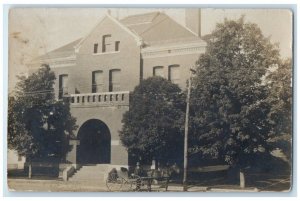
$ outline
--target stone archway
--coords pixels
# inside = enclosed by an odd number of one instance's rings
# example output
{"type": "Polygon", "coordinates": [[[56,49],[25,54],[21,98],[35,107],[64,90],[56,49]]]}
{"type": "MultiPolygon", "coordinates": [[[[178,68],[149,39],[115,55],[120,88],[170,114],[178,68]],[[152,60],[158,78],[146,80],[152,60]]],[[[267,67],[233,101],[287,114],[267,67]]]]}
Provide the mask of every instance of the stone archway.
{"type": "Polygon", "coordinates": [[[80,128],[78,132],[77,139],[80,140],[80,144],[77,148],[77,163],[82,164],[106,164],[110,163],[111,157],[111,135],[108,126],[103,122],[96,119],[92,119],[85,122],[80,128]]]}

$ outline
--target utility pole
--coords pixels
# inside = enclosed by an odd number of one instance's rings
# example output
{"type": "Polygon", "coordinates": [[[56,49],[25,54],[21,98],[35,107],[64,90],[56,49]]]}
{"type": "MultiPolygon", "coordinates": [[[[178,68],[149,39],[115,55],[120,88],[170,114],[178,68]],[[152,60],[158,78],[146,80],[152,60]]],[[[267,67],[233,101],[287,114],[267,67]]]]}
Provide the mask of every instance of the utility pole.
{"type": "Polygon", "coordinates": [[[190,101],[191,85],[191,81],[192,73],[196,72],[195,71],[191,66],[190,73],[188,81],[188,91],[186,101],[186,108],[185,123],[185,127],[184,144],[184,167],[183,184],[183,191],[187,191],[187,184],[188,186],[187,180],[187,176],[188,158],[188,136],[189,118],[189,107],[190,101]]]}

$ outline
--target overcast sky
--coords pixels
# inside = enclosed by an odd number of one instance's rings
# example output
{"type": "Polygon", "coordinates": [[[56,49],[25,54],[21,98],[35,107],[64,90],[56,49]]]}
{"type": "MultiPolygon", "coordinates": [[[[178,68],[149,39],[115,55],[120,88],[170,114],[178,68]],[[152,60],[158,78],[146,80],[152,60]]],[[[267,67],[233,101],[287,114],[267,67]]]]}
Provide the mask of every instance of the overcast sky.
{"type": "MultiPolygon", "coordinates": [[[[13,89],[16,81],[16,75],[28,71],[25,64],[36,57],[86,35],[87,35],[107,11],[107,9],[95,8],[30,8],[22,9],[21,8],[10,10],[9,19],[9,92],[13,89]]],[[[281,55],[284,58],[292,56],[292,15],[289,10],[267,9],[202,9],[202,35],[210,33],[215,27],[216,23],[223,21],[225,17],[229,19],[238,19],[241,15],[245,15],[245,21],[250,22],[257,23],[265,36],[270,36],[273,43],[279,43],[281,55]]],[[[154,11],[163,11],[184,26],[185,9],[155,9],[111,9],[112,16],[122,18],[129,15],[154,11]]]]}

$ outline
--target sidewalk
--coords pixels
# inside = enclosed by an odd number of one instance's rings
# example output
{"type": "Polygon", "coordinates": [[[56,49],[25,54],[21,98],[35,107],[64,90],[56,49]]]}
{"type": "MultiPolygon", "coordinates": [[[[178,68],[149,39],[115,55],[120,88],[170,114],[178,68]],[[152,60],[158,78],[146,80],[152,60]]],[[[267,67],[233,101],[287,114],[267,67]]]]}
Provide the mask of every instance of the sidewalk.
{"type": "MultiPolygon", "coordinates": [[[[8,179],[8,184],[10,191],[20,191],[25,192],[23,191],[31,192],[35,191],[40,192],[108,192],[105,182],[90,182],[86,181],[76,182],[69,182],[71,181],[66,182],[58,180],[43,180],[13,179],[8,179]]],[[[253,188],[239,189],[233,186],[225,188],[212,188],[201,186],[191,186],[188,188],[188,192],[258,192],[258,190],[253,188]]],[[[168,188],[168,192],[183,192],[183,187],[179,185],[170,185],[168,188]]],[[[159,193],[165,190],[164,189],[160,189],[159,193]]],[[[153,189],[155,193],[155,190],[153,189]]]]}
{"type": "MultiPolygon", "coordinates": [[[[30,192],[34,191],[41,192],[109,192],[104,181],[91,182],[89,181],[72,182],[72,181],[53,180],[31,179],[16,179],[8,178],[8,188],[11,191],[15,191],[30,192]]],[[[252,185],[242,189],[237,185],[216,184],[212,185],[207,184],[189,185],[188,192],[275,192],[288,192],[290,185],[290,180],[280,180],[264,181],[263,185],[252,185]]],[[[179,184],[169,184],[168,188],[168,192],[183,192],[183,187],[179,184]]],[[[153,192],[164,192],[166,189],[155,189],[155,185],[153,185],[153,192]]]]}
{"type": "Polygon", "coordinates": [[[31,191],[44,192],[106,192],[107,188],[104,182],[71,182],[69,181],[67,182],[59,180],[38,180],[30,179],[32,180],[26,179],[8,179],[8,189],[11,191],[26,191],[33,192],[31,191]]]}

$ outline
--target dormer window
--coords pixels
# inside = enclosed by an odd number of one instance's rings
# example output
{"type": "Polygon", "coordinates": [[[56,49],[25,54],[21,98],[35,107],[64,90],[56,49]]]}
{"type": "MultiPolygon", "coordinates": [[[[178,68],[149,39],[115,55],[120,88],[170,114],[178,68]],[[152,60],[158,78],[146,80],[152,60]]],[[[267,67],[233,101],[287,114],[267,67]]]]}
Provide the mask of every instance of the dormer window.
{"type": "Polygon", "coordinates": [[[110,42],[111,35],[109,34],[107,35],[103,35],[102,40],[102,53],[110,51],[109,50],[109,46],[111,45],[110,42]]]}

